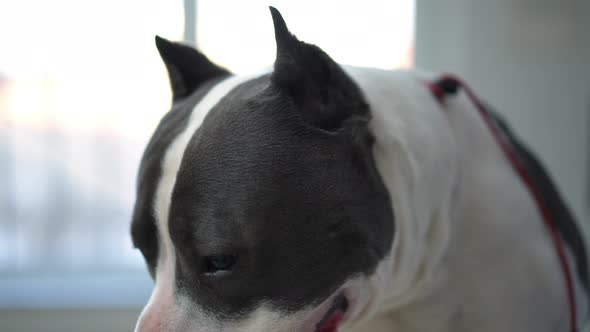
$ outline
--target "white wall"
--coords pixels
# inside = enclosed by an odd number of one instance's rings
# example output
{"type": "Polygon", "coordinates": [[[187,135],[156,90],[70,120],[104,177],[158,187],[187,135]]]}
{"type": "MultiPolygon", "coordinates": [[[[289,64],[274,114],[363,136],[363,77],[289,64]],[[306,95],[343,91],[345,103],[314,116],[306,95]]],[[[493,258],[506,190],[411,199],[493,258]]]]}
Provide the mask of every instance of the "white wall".
{"type": "Polygon", "coordinates": [[[453,72],[465,78],[477,92],[506,116],[519,135],[534,150],[551,172],[580,222],[588,226],[590,200],[589,196],[590,88],[590,0],[417,0],[417,28],[416,63],[420,67],[437,71],[453,72]]]}

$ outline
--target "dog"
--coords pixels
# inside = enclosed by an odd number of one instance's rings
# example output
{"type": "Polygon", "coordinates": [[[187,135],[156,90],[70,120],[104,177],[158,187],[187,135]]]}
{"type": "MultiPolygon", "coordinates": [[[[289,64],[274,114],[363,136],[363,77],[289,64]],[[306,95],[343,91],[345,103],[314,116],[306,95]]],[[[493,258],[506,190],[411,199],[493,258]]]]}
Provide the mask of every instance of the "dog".
{"type": "Polygon", "coordinates": [[[340,66],[318,47],[298,40],[289,30],[279,11],[271,7],[277,50],[274,68],[263,73],[237,76],[214,64],[196,49],[156,37],[156,45],[168,70],[173,94],[173,107],[162,119],[145,150],[138,174],[137,196],[132,219],[131,234],[135,246],[141,250],[156,286],[136,325],[136,332],[227,332],[232,331],[261,332],[282,331],[305,332],[367,331],[428,332],[568,331],[584,322],[588,308],[588,272],[583,240],[570,213],[544,169],[497,115],[486,108],[485,112],[497,125],[500,140],[510,147],[541,195],[533,195],[495,139],[473,102],[465,93],[452,91],[444,100],[437,100],[425,83],[434,76],[410,71],[396,71],[340,66]],[[543,221],[547,214],[554,220],[552,230],[543,221]],[[559,248],[565,256],[558,256],[551,236],[559,248]]]}

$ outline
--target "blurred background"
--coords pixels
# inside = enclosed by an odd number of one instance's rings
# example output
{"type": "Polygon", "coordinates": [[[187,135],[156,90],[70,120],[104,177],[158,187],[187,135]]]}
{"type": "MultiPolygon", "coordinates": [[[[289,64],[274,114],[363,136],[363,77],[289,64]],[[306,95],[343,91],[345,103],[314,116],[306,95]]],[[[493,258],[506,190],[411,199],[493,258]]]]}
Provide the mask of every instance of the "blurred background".
{"type": "Polygon", "coordinates": [[[130,331],[152,288],[140,254],[132,248],[129,232],[130,215],[134,200],[135,175],[143,148],[171,100],[166,73],[152,41],[155,34],[196,45],[213,60],[237,73],[271,65],[274,58],[274,35],[267,7],[271,3],[282,12],[291,30],[301,39],[319,45],[340,63],[385,68],[420,68],[435,72],[453,72],[465,78],[477,92],[508,118],[519,135],[534,149],[553,175],[581,224],[587,226],[590,208],[590,0],[458,0],[272,1],[184,0],[20,1],[0,0],[0,331],[130,331]]]}

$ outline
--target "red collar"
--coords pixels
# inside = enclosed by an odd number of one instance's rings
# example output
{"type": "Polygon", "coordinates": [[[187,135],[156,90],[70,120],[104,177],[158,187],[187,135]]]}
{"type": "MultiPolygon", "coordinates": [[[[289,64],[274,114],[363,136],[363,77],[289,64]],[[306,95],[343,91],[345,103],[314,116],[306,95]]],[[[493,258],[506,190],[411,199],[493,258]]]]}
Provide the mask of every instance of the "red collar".
{"type": "Polygon", "coordinates": [[[567,290],[568,302],[570,313],[569,317],[570,323],[570,332],[577,332],[577,323],[575,297],[573,281],[571,269],[567,259],[563,242],[558,232],[556,225],[547,208],[543,202],[540,191],[526,170],[514,149],[507,140],[503,138],[503,134],[491,117],[484,105],[471,88],[460,79],[451,75],[444,75],[435,82],[424,82],[436,99],[442,104],[447,96],[455,94],[459,88],[463,89],[471,101],[476,107],[495,140],[512,166],[532,195],[546,226],[550,232],[552,240],[558,256],[563,272],[567,290]]]}

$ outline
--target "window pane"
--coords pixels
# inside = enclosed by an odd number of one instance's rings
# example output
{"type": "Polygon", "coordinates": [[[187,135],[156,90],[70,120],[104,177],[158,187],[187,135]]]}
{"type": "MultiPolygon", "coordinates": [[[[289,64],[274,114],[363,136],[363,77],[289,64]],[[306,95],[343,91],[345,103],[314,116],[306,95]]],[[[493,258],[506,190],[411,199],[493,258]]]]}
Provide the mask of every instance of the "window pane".
{"type": "MultiPolygon", "coordinates": [[[[389,69],[413,66],[414,15],[414,0],[389,1],[377,0],[360,1],[316,0],[276,0],[270,2],[280,10],[292,32],[301,40],[318,45],[340,63],[389,69]]],[[[270,66],[273,62],[275,53],[274,32],[268,9],[269,2],[262,0],[238,1],[216,0],[199,0],[198,4],[197,35],[198,45],[216,62],[236,72],[244,72],[261,67],[270,66]]]]}
{"type": "Polygon", "coordinates": [[[44,0],[0,2],[0,156],[0,274],[9,275],[40,272],[133,270],[144,268],[139,253],[132,249],[129,233],[130,213],[134,198],[135,173],[143,146],[159,119],[169,106],[170,96],[165,71],[155,48],[153,38],[156,32],[179,40],[183,29],[182,0],[160,2],[133,0],[76,1],[72,0],[45,1],[44,0]]]}

